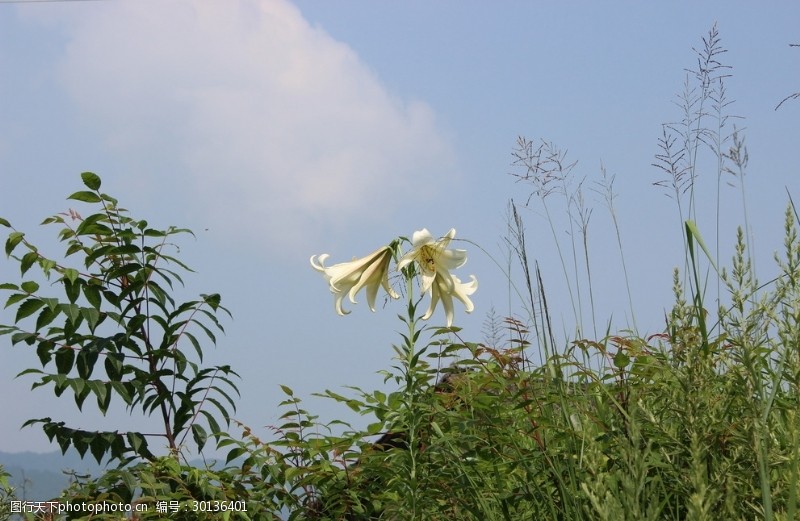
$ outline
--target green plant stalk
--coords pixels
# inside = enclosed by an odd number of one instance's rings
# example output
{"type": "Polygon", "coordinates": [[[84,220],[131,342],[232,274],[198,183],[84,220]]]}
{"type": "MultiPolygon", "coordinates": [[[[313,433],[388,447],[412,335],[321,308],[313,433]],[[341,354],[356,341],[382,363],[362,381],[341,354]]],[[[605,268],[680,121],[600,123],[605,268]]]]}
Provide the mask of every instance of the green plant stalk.
{"type": "Polygon", "coordinates": [[[613,191],[613,187],[615,180],[615,176],[609,176],[605,165],[601,162],[600,169],[602,179],[596,183],[601,188],[594,190],[605,199],[606,205],[613,223],[624,277],[630,312],[630,322],[628,327],[633,329],[634,333],[638,332],[638,327],[636,321],[636,314],[631,289],[630,282],[624,250],[621,238],[621,232],[614,203],[616,196],[613,191]]]}
{"type": "MultiPolygon", "coordinates": [[[[583,336],[583,306],[581,292],[577,250],[575,238],[574,223],[574,219],[571,210],[572,206],[571,201],[574,198],[568,195],[567,191],[566,178],[562,179],[562,188],[566,203],[566,212],[569,225],[569,232],[571,247],[577,299],[578,315],[577,319],[580,327],[580,335],[583,336]]],[[[565,277],[566,275],[566,267],[565,269],[565,277]]]]}
{"type": "Polygon", "coordinates": [[[582,330],[582,317],[580,311],[576,306],[575,298],[569,276],[565,259],[554,226],[553,220],[549,211],[549,208],[544,197],[542,197],[542,204],[545,210],[548,222],[560,260],[570,299],[571,306],[573,311],[573,315],[577,323],[577,327],[580,335],[582,330]]]}
{"type": "Polygon", "coordinates": [[[773,513],[772,498],[768,465],[769,456],[767,444],[767,438],[769,434],[763,426],[763,422],[757,421],[757,428],[754,432],[754,441],[757,447],[757,455],[759,476],[765,521],[773,521],[773,513]]]}
{"type": "Polygon", "coordinates": [[[407,441],[408,445],[407,454],[408,461],[407,470],[407,482],[404,484],[408,493],[405,498],[410,508],[410,520],[419,519],[420,515],[418,468],[418,441],[417,436],[419,425],[419,418],[417,413],[416,396],[418,383],[417,364],[419,357],[422,353],[416,353],[416,339],[419,333],[416,328],[416,306],[413,289],[414,275],[413,267],[408,267],[403,270],[405,281],[408,317],[404,320],[407,326],[407,334],[404,347],[405,393],[404,401],[407,417],[407,441]]]}
{"type": "Polygon", "coordinates": [[[798,433],[795,410],[789,413],[789,424],[792,441],[792,446],[791,469],[790,473],[791,477],[789,485],[789,496],[787,508],[788,519],[796,519],[797,501],[797,489],[800,478],[798,475],[800,471],[800,437],[798,433]]]}
{"type": "Polygon", "coordinates": [[[617,221],[616,212],[612,206],[610,206],[610,210],[615,230],[618,246],[620,253],[622,266],[631,314],[631,319],[634,331],[638,333],[638,327],[636,321],[636,315],[634,307],[630,285],[630,283],[621,237],[620,228],[617,221]]]}
{"type": "Polygon", "coordinates": [[[582,232],[582,239],[585,264],[587,275],[589,290],[590,305],[593,330],[593,335],[596,339],[597,335],[596,312],[595,306],[592,279],[589,259],[588,242],[588,231],[584,228],[582,232]]]}

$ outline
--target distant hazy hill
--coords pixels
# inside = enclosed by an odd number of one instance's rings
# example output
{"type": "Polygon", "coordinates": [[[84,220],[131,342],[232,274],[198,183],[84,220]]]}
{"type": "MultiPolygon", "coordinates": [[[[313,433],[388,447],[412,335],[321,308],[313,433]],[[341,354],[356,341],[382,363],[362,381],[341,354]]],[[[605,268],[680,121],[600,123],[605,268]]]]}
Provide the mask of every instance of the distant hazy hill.
{"type": "Polygon", "coordinates": [[[17,498],[35,501],[44,501],[58,496],[62,490],[69,485],[70,477],[63,471],[72,470],[82,474],[89,474],[98,475],[102,469],[91,456],[83,459],[75,452],[71,451],[64,455],[57,451],[46,453],[35,453],[31,452],[11,453],[0,451],[0,462],[11,475],[10,481],[16,489],[17,498]]]}
{"type": "MultiPolygon", "coordinates": [[[[87,457],[82,460],[76,451],[68,451],[65,456],[58,451],[43,453],[24,452],[18,453],[0,452],[0,462],[11,475],[10,481],[16,489],[17,498],[35,501],[45,501],[58,496],[70,483],[70,476],[63,471],[72,470],[80,474],[90,474],[94,476],[99,476],[105,467],[98,464],[87,452],[87,457]]],[[[202,460],[191,460],[190,464],[199,467],[205,466],[202,460]]],[[[207,462],[213,466],[224,466],[211,457],[207,462]]]]}

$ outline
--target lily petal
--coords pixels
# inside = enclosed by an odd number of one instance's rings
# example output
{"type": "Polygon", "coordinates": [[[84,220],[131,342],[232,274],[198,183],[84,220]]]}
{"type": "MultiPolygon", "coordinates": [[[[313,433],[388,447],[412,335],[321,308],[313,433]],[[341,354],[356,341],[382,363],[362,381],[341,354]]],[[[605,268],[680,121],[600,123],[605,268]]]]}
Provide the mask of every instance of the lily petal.
{"type": "Polygon", "coordinates": [[[470,283],[463,283],[449,272],[464,265],[467,260],[467,251],[460,249],[447,249],[450,243],[454,238],[457,231],[453,228],[445,235],[436,241],[427,229],[415,231],[412,236],[412,249],[401,258],[397,265],[397,269],[401,270],[412,262],[416,263],[420,277],[420,292],[430,294],[431,301],[428,309],[422,318],[429,320],[440,300],[445,310],[447,326],[451,327],[453,320],[453,301],[454,297],[463,303],[467,312],[471,312],[475,308],[469,296],[477,290],[477,281],[473,275],[470,283]]]}
{"type": "Polygon", "coordinates": [[[390,287],[388,281],[388,270],[392,257],[392,251],[387,245],[364,257],[348,262],[340,263],[329,267],[325,267],[325,262],[329,257],[328,253],[311,257],[310,262],[313,268],[323,274],[329,285],[329,289],[335,295],[334,306],[336,311],[340,316],[350,313],[343,308],[343,301],[346,294],[352,303],[356,303],[355,296],[362,288],[366,288],[368,303],[371,310],[375,311],[375,302],[378,286],[382,286],[393,299],[399,297],[390,287]]]}

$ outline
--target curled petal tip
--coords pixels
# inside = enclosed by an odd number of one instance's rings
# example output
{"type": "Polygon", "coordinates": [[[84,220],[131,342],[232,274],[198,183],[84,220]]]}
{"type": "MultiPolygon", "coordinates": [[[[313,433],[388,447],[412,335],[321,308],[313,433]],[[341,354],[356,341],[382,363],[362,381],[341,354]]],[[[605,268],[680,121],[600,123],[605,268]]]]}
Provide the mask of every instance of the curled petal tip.
{"type": "Polygon", "coordinates": [[[310,263],[313,268],[318,271],[324,271],[325,269],[324,264],[326,260],[329,256],[329,254],[323,254],[319,255],[312,255],[310,258],[310,263]]]}

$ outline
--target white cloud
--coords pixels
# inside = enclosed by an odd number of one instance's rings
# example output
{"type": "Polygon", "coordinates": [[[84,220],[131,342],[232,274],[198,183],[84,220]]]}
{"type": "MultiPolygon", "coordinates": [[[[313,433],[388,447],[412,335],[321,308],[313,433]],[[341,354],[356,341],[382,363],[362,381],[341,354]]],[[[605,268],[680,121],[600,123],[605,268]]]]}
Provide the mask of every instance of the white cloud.
{"type": "Polygon", "coordinates": [[[434,198],[437,178],[452,169],[452,153],[427,104],[393,97],[352,49],[306,21],[295,7],[281,0],[215,2],[144,0],[98,4],[70,22],[70,41],[60,74],[86,118],[103,131],[107,146],[124,157],[145,154],[170,154],[185,169],[181,179],[193,187],[194,199],[222,226],[239,229],[247,236],[266,233],[289,247],[300,237],[329,226],[344,226],[367,211],[378,220],[389,218],[404,200],[421,192],[434,198]]]}

